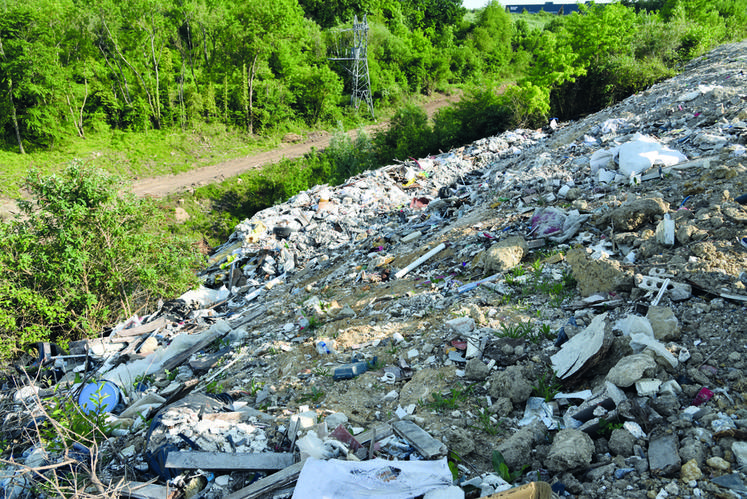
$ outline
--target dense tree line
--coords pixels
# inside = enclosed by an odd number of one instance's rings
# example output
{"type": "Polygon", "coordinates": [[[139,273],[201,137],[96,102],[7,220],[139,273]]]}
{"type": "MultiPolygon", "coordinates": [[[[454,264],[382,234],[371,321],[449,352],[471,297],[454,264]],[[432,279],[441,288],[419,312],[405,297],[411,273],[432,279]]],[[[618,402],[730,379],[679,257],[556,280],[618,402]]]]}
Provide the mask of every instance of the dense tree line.
{"type": "Polygon", "coordinates": [[[53,147],[57,141],[106,129],[141,130],[186,127],[197,121],[215,121],[253,133],[268,133],[294,124],[310,127],[336,122],[346,110],[345,70],[327,59],[338,48],[335,31],[356,16],[369,15],[369,59],[373,97],[377,103],[395,103],[411,93],[426,93],[452,86],[487,85],[515,76],[530,95],[541,94],[548,114],[551,101],[557,114],[570,115],[600,106],[670,74],[677,63],[714,44],[745,34],[746,0],[650,0],[584,8],[580,13],[554,18],[542,28],[532,28],[523,20],[514,21],[497,2],[469,16],[459,0],[244,0],[138,0],[122,3],[81,0],[5,0],[0,7],[0,142],[18,150],[53,147]]]}

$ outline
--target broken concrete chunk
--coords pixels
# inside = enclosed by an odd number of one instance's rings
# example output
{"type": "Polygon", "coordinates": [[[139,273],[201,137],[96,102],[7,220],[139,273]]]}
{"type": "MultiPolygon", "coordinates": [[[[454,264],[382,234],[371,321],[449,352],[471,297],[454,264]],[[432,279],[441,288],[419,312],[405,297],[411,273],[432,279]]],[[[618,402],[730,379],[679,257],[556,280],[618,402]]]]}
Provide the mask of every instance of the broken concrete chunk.
{"type": "Polygon", "coordinates": [[[634,280],[636,285],[637,286],[642,289],[658,293],[666,285],[666,291],[673,301],[681,301],[689,298],[692,294],[692,288],[690,285],[676,282],[658,277],[652,276],[644,276],[636,273],[634,280]]]}
{"type": "Polygon", "coordinates": [[[623,270],[621,264],[615,260],[604,259],[596,260],[590,259],[585,248],[574,248],[567,253],[566,259],[572,270],[573,275],[577,282],[578,290],[582,296],[587,297],[599,293],[605,293],[620,290],[630,290],[633,286],[633,274],[623,270]]]}
{"type": "Polygon", "coordinates": [[[649,466],[652,473],[656,475],[671,476],[680,471],[681,463],[681,459],[678,452],[678,439],[676,435],[672,433],[665,433],[661,434],[656,434],[652,435],[649,441],[648,454],[649,466]]]}
{"type": "Polygon", "coordinates": [[[631,386],[645,376],[653,374],[656,368],[656,363],[652,357],[647,354],[641,353],[624,357],[607,373],[606,380],[621,388],[626,388],[631,386]]]}
{"type": "Polygon", "coordinates": [[[485,254],[484,259],[484,265],[485,271],[490,273],[506,271],[518,265],[528,250],[527,244],[524,238],[520,236],[513,236],[499,242],[490,247],[485,254]]]}
{"type": "Polygon", "coordinates": [[[731,446],[732,453],[733,453],[737,461],[738,466],[741,468],[747,467],[747,442],[741,441],[734,441],[731,446]]]}
{"type": "Polygon", "coordinates": [[[467,335],[475,329],[475,322],[473,318],[467,317],[459,317],[454,319],[453,319],[446,322],[446,325],[453,333],[461,335],[467,335]]]}
{"type": "Polygon", "coordinates": [[[655,233],[655,236],[658,243],[667,246],[673,246],[675,242],[675,222],[671,218],[671,216],[667,213],[664,217],[657,225],[655,233]]]}
{"type": "Polygon", "coordinates": [[[483,361],[478,358],[474,358],[469,360],[468,359],[465,369],[465,379],[473,381],[482,381],[486,379],[490,373],[490,369],[483,361]]]}
{"type": "Polygon", "coordinates": [[[490,395],[495,398],[506,397],[510,399],[512,403],[517,404],[525,402],[530,396],[533,389],[531,384],[526,378],[520,366],[516,365],[508,367],[505,371],[497,372],[490,377],[490,395]]]}
{"type": "Polygon", "coordinates": [[[553,368],[558,378],[565,380],[573,379],[581,375],[596,363],[602,359],[611,344],[611,333],[607,331],[606,313],[595,317],[586,329],[563,344],[560,351],[551,357],[553,368]]]}
{"type": "Polygon", "coordinates": [[[652,222],[655,217],[663,215],[668,212],[668,204],[661,198],[657,197],[655,198],[646,198],[630,201],[612,211],[610,217],[615,231],[628,231],[636,229],[647,223],[652,222]]]}
{"type": "Polygon", "coordinates": [[[617,428],[612,431],[608,443],[610,451],[615,455],[620,455],[624,457],[628,457],[632,455],[634,446],[637,438],[630,433],[630,432],[623,428],[617,428]]]}
{"type": "Polygon", "coordinates": [[[392,423],[392,428],[397,435],[406,440],[427,460],[433,459],[442,456],[446,455],[447,449],[443,443],[433,438],[424,430],[411,421],[403,420],[392,423]]]}
{"type": "Polygon", "coordinates": [[[678,339],[681,334],[678,320],[671,308],[663,306],[653,306],[648,309],[646,316],[650,323],[656,340],[663,341],[669,341],[678,339]]]}
{"type": "Polygon", "coordinates": [[[572,429],[566,429],[558,432],[554,439],[549,453],[545,461],[545,465],[549,470],[558,472],[572,470],[586,467],[590,464],[594,450],[594,442],[587,434],[581,431],[572,429]]]}
{"type": "Polygon", "coordinates": [[[541,421],[537,420],[521,428],[515,433],[498,444],[497,448],[504,458],[504,459],[510,470],[521,469],[522,465],[526,463],[526,458],[538,442],[544,440],[547,428],[541,421]]]}

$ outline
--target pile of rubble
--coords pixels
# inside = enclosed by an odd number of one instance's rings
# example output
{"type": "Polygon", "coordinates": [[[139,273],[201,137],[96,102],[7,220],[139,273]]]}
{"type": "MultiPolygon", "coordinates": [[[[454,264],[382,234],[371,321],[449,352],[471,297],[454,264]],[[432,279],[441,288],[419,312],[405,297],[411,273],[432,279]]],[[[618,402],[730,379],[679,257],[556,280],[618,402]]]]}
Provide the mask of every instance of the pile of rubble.
{"type": "Polygon", "coordinates": [[[747,338],[747,208],[747,42],[723,46],[687,65],[682,74],[575,123],[552,123],[545,130],[514,130],[440,155],[366,172],[337,187],[319,186],[246,220],[212,257],[201,288],[167,303],[148,317],[134,317],[99,339],[72,344],[68,354],[42,343],[28,372],[45,375],[24,387],[5,385],[2,404],[4,449],[0,486],[6,497],[22,497],[29,488],[77,460],[81,466],[98,454],[97,493],[105,485],[124,497],[354,497],[366,494],[381,497],[502,497],[501,490],[516,497],[739,497],[747,492],[747,479],[741,469],[747,462],[747,338]],[[62,407],[66,396],[112,433],[97,444],[46,445],[51,401],[62,407]]]}

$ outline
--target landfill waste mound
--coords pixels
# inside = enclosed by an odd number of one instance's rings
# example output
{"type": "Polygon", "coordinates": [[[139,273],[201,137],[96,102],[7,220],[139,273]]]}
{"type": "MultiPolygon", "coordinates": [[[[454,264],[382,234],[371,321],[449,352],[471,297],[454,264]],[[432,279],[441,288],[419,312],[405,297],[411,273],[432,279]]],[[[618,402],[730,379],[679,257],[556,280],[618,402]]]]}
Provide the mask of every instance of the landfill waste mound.
{"type": "Polygon", "coordinates": [[[680,75],[576,122],[549,124],[544,130],[514,130],[444,153],[363,173],[336,187],[318,186],[245,220],[214,254],[204,272],[204,287],[167,302],[149,316],[131,318],[100,338],[73,343],[68,353],[46,343],[3,385],[1,490],[5,497],[56,497],[80,486],[79,497],[424,497],[428,498],[529,497],[619,498],[742,497],[747,491],[747,337],[747,147],[747,43],[727,44],[689,63],[680,75]],[[74,435],[83,410],[102,433],[74,435]]]}

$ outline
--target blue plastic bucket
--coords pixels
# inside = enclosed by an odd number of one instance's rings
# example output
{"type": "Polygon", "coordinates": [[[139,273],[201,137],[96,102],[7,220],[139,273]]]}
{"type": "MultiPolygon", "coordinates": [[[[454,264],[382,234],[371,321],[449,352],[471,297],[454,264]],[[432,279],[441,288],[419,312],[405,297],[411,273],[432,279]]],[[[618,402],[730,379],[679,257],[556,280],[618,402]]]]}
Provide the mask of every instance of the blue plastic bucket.
{"type": "Polygon", "coordinates": [[[85,414],[105,412],[112,412],[121,400],[121,392],[118,386],[113,382],[106,380],[100,380],[102,381],[89,383],[82,388],[78,400],[79,405],[85,414]]]}

